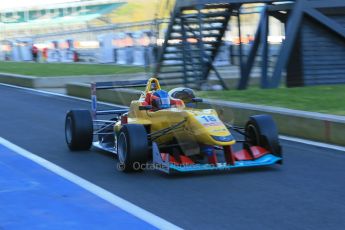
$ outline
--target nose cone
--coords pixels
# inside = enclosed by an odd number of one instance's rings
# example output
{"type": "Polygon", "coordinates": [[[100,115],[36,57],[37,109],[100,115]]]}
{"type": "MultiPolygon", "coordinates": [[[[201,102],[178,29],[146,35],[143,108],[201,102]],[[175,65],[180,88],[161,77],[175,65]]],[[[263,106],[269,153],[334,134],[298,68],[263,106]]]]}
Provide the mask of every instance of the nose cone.
{"type": "Polygon", "coordinates": [[[203,110],[202,112],[193,114],[193,120],[195,123],[193,131],[194,131],[195,135],[200,143],[204,144],[213,145],[219,145],[223,146],[235,144],[235,140],[234,138],[224,124],[217,115],[214,110],[203,110]]]}
{"type": "Polygon", "coordinates": [[[215,141],[222,142],[231,142],[235,140],[233,136],[230,134],[231,135],[221,136],[211,136],[215,141]]]}

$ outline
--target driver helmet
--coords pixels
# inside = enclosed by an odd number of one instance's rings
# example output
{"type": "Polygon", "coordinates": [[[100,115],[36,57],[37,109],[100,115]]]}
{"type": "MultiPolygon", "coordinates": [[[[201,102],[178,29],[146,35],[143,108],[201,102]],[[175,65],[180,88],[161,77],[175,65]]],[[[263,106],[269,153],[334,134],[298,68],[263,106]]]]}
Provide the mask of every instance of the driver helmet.
{"type": "Polygon", "coordinates": [[[153,108],[157,110],[170,108],[170,99],[169,95],[166,91],[162,90],[158,90],[154,92],[151,98],[151,104],[153,108]]]}
{"type": "Polygon", "coordinates": [[[169,92],[170,97],[173,98],[182,100],[186,105],[192,102],[193,102],[193,98],[195,98],[195,95],[193,90],[189,88],[182,87],[178,87],[178,88],[173,89],[170,91],[169,92]]]}

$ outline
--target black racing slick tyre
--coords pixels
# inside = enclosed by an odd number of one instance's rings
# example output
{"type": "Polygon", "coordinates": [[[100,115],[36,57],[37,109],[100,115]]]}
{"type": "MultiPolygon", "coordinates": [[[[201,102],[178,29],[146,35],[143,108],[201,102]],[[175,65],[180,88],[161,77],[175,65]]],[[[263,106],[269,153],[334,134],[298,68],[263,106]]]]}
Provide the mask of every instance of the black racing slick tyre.
{"type": "Polygon", "coordinates": [[[93,123],[91,115],[88,110],[72,110],[67,112],[65,122],[65,136],[66,142],[70,150],[74,151],[83,150],[89,150],[92,144],[93,138],[93,123]]]}
{"type": "Polygon", "coordinates": [[[135,124],[127,124],[122,127],[117,137],[117,146],[118,164],[117,168],[121,171],[126,172],[135,171],[139,171],[142,169],[142,165],[148,161],[148,146],[149,146],[148,142],[147,131],[143,125],[135,124]]]}
{"type": "Polygon", "coordinates": [[[245,127],[246,140],[246,144],[254,146],[260,146],[268,150],[273,154],[279,157],[282,157],[282,150],[279,142],[278,131],[276,125],[271,116],[263,114],[264,115],[259,115],[251,116],[245,127]]]}

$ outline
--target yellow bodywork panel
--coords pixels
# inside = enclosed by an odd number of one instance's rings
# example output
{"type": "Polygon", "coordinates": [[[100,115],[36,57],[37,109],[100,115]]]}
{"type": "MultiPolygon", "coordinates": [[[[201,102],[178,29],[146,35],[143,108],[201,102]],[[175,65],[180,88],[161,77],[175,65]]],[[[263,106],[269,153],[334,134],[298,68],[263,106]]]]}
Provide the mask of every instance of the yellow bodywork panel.
{"type": "Polygon", "coordinates": [[[171,141],[174,137],[179,140],[190,141],[195,141],[207,145],[219,145],[223,146],[235,144],[235,141],[225,142],[216,141],[212,136],[227,136],[232,135],[219,118],[215,110],[211,109],[205,109],[203,110],[187,108],[173,108],[155,111],[151,111],[139,110],[140,102],[138,101],[133,101],[130,106],[130,110],[128,114],[128,123],[136,124],[149,125],[151,133],[170,127],[186,119],[186,122],[178,128],[169,133],[157,139],[157,143],[163,143],[171,141]]]}
{"type": "MultiPolygon", "coordinates": [[[[180,122],[186,120],[183,124],[172,131],[154,140],[159,143],[166,143],[171,141],[175,138],[180,142],[197,142],[198,144],[226,146],[235,144],[234,137],[229,141],[218,141],[213,137],[229,137],[231,134],[221,120],[220,120],[216,111],[212,109],[202,109],[186,108],[183,106],[155,111],[143,110],[139,110],[139,107],[146,97],[142,96],[138,101],[132,101],[128,115],[128,124],[141,124],[149,127],[150,133],[153,133],[170,127],[180,122]]],[[[150,78],[145,93],[151,92],[152,90],[151,86],[154,81],[156,88],[160,88],[158,80],[154,78],[150,78]]],[[[116,123],[115,128],[116,133],[121,127],[121,123],[116,123]]]]}

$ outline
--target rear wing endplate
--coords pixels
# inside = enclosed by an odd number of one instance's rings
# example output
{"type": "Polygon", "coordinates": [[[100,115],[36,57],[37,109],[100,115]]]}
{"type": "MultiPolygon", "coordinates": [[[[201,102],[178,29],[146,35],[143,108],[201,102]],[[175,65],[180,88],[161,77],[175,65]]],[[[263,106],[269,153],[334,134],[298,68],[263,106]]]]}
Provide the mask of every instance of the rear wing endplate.
{"type": "Polygon", "coordinates": [[[129,110],[126,109],[99,111],[97,109],[97,93],[96,95],[97,90],[111,89],[122,88],[141,87],[145,87],[147,84],[147,80],[134,80],[130,81],[119,81],[99,82],[91,83],[91,108],[92,118],[95,120],[97,117],[97,115],[114,114],[122,114],[129,110]]]}

